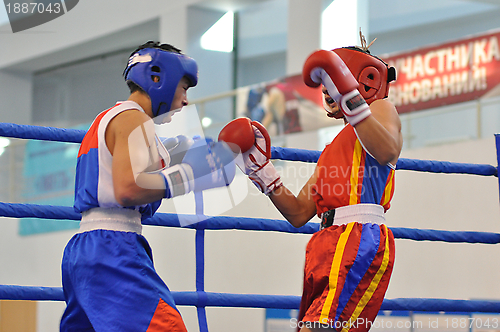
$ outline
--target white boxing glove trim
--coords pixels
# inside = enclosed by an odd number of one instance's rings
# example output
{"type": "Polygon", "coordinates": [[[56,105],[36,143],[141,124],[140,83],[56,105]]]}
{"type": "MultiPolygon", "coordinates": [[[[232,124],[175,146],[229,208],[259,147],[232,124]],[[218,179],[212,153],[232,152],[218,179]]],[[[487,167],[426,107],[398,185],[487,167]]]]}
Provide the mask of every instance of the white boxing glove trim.
{"type": "Polygon", "coordinates": [[[355,89],[349,92],[342,96],[340,103],[343,111],[346,116],[353,116],[363,112],[366,108],[370,108],[366,102],[357,89],[355,89]]]}
{"type": "Polygon", "coordinates": [[[264,151],[265,147],[265,139],[262,137],[256,137],[256,143],[249,150],[242,154],[242,160],[236,163],[240,170],[247,175],[257,171],[265,165],[268,161],[264,151]],[[263,143],[264,147],[260,147],[259,143],[263,143]]]}
{"type": "Polygon", "coordinates": [[[269,160],[264,166],[253,172],[249,174],[249,177],[254,183],[265,195],[269,195],[275,189],[282,185],[281,178],[279,174],[276,170],[273,164],[269,160]]]}
{"type": "Polygon", "coordinates": [[[340,102],[340,107],[346,118],[349,123],[354,126],[362,121],[371,115],[371,111],[368,105],[357,89],[355,89],[348,93],[343,96],[340,102]]]}
{"type": "Polygon", "coordinates": [[[347,121],[354,127],[356,125],[361,122],[372,114],[369,108],[364,112],[360,113],[354,116],[346,116],[347,121]]]}
{"type": "Polygon", "coordinates": [[[186,194],[192,191],[194,187],[194,175],[191,166],[185,163],[181,163],[165,169],[160,172],[163,176],[170,192],[170,196],[165,198],[175,197],[177,196],[186,194]]]}
{"type": "Polygon", "coordinates": [[[331,78],[324,69],[320,67],[316,67],[311,71],[310,76],[313,81],[317,83],[322,83],[325,87],[327,90],[330,97],[337,102],[339,101],[339,100],[342,96],[339,92],[336,86],[333,82],[331,78]]]}

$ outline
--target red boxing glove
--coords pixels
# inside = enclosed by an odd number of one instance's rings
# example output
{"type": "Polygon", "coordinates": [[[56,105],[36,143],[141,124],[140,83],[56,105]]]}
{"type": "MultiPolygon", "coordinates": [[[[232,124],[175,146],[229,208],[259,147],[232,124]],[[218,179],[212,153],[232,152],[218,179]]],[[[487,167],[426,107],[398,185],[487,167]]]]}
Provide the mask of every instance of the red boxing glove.
{"type": "Polygon", "coordinates": [[[260,191],[267,195],[282,185],[281,178],[271,161],[271,139],[265,127],[260,123],[256,121],[252,121],[251,124],[255,140],[253,146],[242,154],[243,158],[243,163],[237,165],[249,178],[260,191]]]}
{"type": "Polygon", "coordinates": [[[349,123],[354,126],[372,114],[368,105],[357,89],[359,85],[349,69],[338,55],[331,51],[319,50],[312,53],[304,63],[303,72],[303,79],[306,85],[313,87],[318,87],[321,83],[325,86],[330,96],[339,106],[349,123]]]}
{"type": "Polygon", "coordinates": [[[255,140],[254,132],[251,121],[249,118],[242,117],[244,118],[238,118],[228,123],[220,132],[218,137],[218,141],[222,141],[226,142],[230,146],[234,153],[243,153],[247,151],[254,146],[255,140]]]}

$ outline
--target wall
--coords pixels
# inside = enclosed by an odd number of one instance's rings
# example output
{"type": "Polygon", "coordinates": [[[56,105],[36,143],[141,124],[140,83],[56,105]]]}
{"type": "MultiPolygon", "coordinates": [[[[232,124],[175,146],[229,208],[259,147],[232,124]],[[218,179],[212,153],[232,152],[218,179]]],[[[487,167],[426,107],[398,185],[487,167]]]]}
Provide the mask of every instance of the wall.
{"type": "Polygon", "coordinates": [[[369,40],[378,39],[370,49],[373,54],[379,55],[411,50],[432,44],[438,44],[453,40],[460,39],[467,36],[498,28],[497,20],[500,10],[498,4],[490,1],[452,1],[454,0],[415,2],[408,1],[376,0],[369,0],[370,16],[370,33],[369,40]]]}
{"type": "MultiPolygon", "coordinates": [[[[387,215],[389,225],[399,227],[439,229],[446,230],[500,232],[500,224],[498,179],[494,177],[485,177],[469,175],[455,175],[422,173],[407,171],[397,171],[396,190],[393,202],[393,206],[387,215]]],[[[500,290],[488,286],[495,285],[500,275],[500,266],[494,258],[500,254],[500,247],[492,245],[468,244],[450,244],[434,242],[414,242],[406,240],[397,240],[397,253],[394,274],[387,296],[391,298],[396,297],[427,297],[477,299],[499,299],[500,290]]],[[[497,165],[494,138],[491,136],[484,139],[426,148],[404,151],[402,157],[409,158],[439,160],[497,165]]]]}
{"type": "MultiPolygon", "coordinates": [[[[146,39],[178,40],[177,30],[165,28],[169,16],[183,12],[183,8],[202,1],[149,0],[138,6],[131,0],[86,0],[62,17],[28,32],[11,35],[5,26],[0,27],[0,86],[0,121],[28,124],[33,122],[33,93],[45,94],[33,86],[33,75],[66,63],[94,57],[98,54],[130,49],[146,39]]],[[[207,231],[206,256],[206,291],[222,292],[294,295],[301,295],[302,273],[305,246],[310,236],[267,232],[207,231]]],[[[500,232],[497,179],[463,175],[445,175],[398,171],[396,192],[392,207],[387,216],[388,226],[500,232]]],[[[386,297],[500,298],[500,291],[497,287],[500,269],[489,257],[498,257],[499,246],[437,243],[397,240],[396,268],[386,297]]],[[[24,237],[18,236],[18,219],[2,218],[0,237],[0,284],[60,286],[60,263],[64,247],[75,231],[68,231],[24,237]]],[[[378,21],[370,27],[371,35],[379,38],[373,47],[374,55],[398,51],[481,31],[497,24],[498,11],[491,11],[467,19],[438,22],[420,22],[417,35],[414,27],[391,30],[377,29],[378,21]]],[[[143,232],[151,244],[158,272],[173,291],[193,290],[195,286],[194,231],[146,226],[143,232]]],[[[179,30],[187,34],[186,51],[200,60],[203,76],[190,98],[197,98],[231,89],[229,64],[232,60],[230,55],[207,53],[196,44],[200,34],[222,14],[218,10],[195,7],[188,10],[189,26],[179,30]]],[[[402,157],[496,164],[495,147],[491,135],[481,139],[429,147],[403,150],[402,157]]],[[[285,38],[294,38],[277,28],[269,38],[275,47],[268,58],[245,57],[240,64],[248,84],[277,77],[280,72],[298,72],[283,62],[287,55],[285,38]],[[259,79],[254,67],[259,67],[270,76],[259,79]]],[[[259,309],[208,308],[209,325],[212,331],[263,331],[264,310],[259,309]]],[[[282,218],[267,199],[247,181],[249,193],[244,202],[226,214],[267,218],[282,218]]],[[[60,317],[65,306],[63,302],[38,302],[37,307],[37,332],[57,331],[60,317]]],[[[312,172],[312,166],[299,163],[275,162],[284,175],[284,181],[297,193],[312,172]]],[[[310,149],[320,149],[325,140],[321,133],[334,134],[334,129],[288,136],[285,142],[286,146],[310,149]]],[[[190,307],[179,307],[190,331],[197,331],[196,309],[190,307]]],[[[104,105],[120,97],[117,87],[110,95],[99,98],[104,105]]],[[[286,24],[285,15],[278,15],[275,22],[266,22],[266,27],[276,28],[275,24],[286,24]]],[[[96,112],[104,106],[91,104],[89,112],[96,112]]],[[[166,202],[161,211],[170,211],[173,207],[166,202]]],[[[489,131],[500,129],[492,121],[489,131]]],[[[78,82],[92,84],[92,78],[78,82]]],[[[248,31],[247,40],[256,37],[248,31]]],[[[277,1],[273,5],[282,5],[284,1],[277,1]]],[[[36,121],[44,121],[43,113],[36,121]]],[[[220,108],[222,113],[228,110],[225,106],[220,108]]],[[[180,15],[176,23],[186,16],[180,15]]]]}
{"type": "MultiPolygon", "coordinates": [[[[300,296],[305,245],[311,236],[307,235],[233,230],[235,231],[206,231],[206,290],[216,292],[291,295],[300,296]]],[[[387,214],[387,225],[394,227],[401,227],[500,232],[497,178],[466,175],[450,175],[412,172],[399,170],[397,174],[397,185],[392,207],[387,214]]],[[[500,256],[500,247],[491,245],[453,244],[396,240],[396,263],[387,298],[422,297],[469,299],[500,299],[500,290],[494,287],[500,275],[500,265],[490,258],[500,256]]],[[[60,286],[59,266],[64,246],[74,232],[70,231],[26,237],[17,235],[17,220],[4,218],[0,235],[0,251],[9,254],[0,256],[0,283],[5,284],[60,286]]],[[[144,234],[152,246],[157,270],[173,291],[195,290],[194,230],[145,226],[144,234]]],[[[401,157],[476,163],[497,164],[493,136],[485,139],[404,151],[401,157]]],[[[234,331],[237,325],[239,332],[262,331],[264,311],[260,309],[222,308],[208,308],[209,327],[214,331],[234,331]]],[[[265,195],[260,194],[248,180],[248,195],[242,203],[225,214],[235,216],[282,219],[265,195]]],[[[313,170],[313,165],[294,162],[275,162],[286,184],[297,193],[313,170]]],[[[60,302],[40,302],[38,306],[38,332],[55,331],[65,304],[60,302]]],[[[320,145],[321,138],[315,133],[310,132],[288,136],[286,145],[305,149],[304,142],[320,145]]],[[[198,330],[195,309],[191,307],[179,307],[191,332],[198,330]]],[[[161,211],[173,211],[171,203],[166,201],[161,211]]]]}
{"type": "MultiPolygon", "coordinates": [[[[134,48],[148,40],[159,40],[176,45],[186,53],[191,55],[189,48],[193,48],[194,56],[199,54],[202,78],[192,97],[197,98],[215,93],[232,89],[229,55],[219,58],[220,54],[213,52],[200,53],[200,49],[195,41],[199,41],[200,31],[214,23],[221,13],[189,6],[202,1],[149,1],[138,7],[134,1],[90,1],[80,2],[74,9],[57,19],[24,32],[12,34],[8,25],[0,26],[0,42],[2,53],[0,57],[0,83],[4,88],[0,94],[0,118],[4,122],[13,122],[23,124],[33,124],[32,113],[39,105],[32,105],[32,97],[33,75],[57,75],[57,71],[64,71],[70,66],[82,66],[93,61],[95,66],[93,70],[100,71],[98,75],[82,81],[72,80],[67,86],[62,78],[59,83],[61,94],[77,93],[78,87],[86,88],[85,95],[78,91],[79,96],[90,98],[93,88],[100,88],[112,79],[109,69],[120,67],[119,74],[126,62],[119,59],[118,64],[109,66],[101,57],[113,57],[119,53],[128,55],[134,48]],[[178,37],[181,25],[186,27],[186,34],[182,36],[182,43],[178,37]],[[183,8],[188,8],[189,14],[183,18],[179,14],[183,8]],[[174,15],[178,19],[175,26],[168,25],[174,15]]],[[[117,93],[116,86],[107,96],[97,98],[87,112],[97,112],[108,106],[101,102],[123,98],[123,94],[117,93]]],[[[65,101],[66,112],[70,102],[79,100],[77,94],[65,101]]],[[[84,119],[73,116],[73,121],[91,121],[93,117],[84,119]]],[[[35,93],[39,95],[46,93],[37,89],[35,93]]],[[[69,125],[63,122],[58,123],[63,126],[69,125]]]]}
{"type": "MultiPolygon", "coordinates": [[[[161,14],[170,12],[200,1],[188,0],[181,2],[173,0],[162,1],[158,0],[147,1],[139,6],[132,0],[112,0],[104,2],[95,0],[81,2],[71,11],[57,19],[24,32],[15,34],[9,33],[2,33],[1,40],[3,45],[9,45],[9,49],[16,52],[3,53],[0,59],[0,68],[13,68],[21,70],[38,70],[64,61],[81,59],[108,51],[128,47],[137,44],[133,35],[129,38],[117,38],[105,44],[96,43],[91,47],[82,48],[77,50],[76,47],[91,41],[97,41],[106,36],[157,18],[161,14]],[[66,51],[59,56],[52,54],[57,51],[66,51]],[[30,64],[24,64],[27,60],[30,64]],[[17,66],[23,64],[22,68],[17,66]]],[[[10,32],[10,27],[4,25],[1,31],[10,32]]]]}
{"type": "Polygon", "coordinates": [[[32,78],[31,74],[5,71],[6,70],[0,70],[0,83],[2,87],[0,94],[0,117],[3,122],[22,123],[27,124],[31,122],[31,116],[32,86],[32,78]]]}

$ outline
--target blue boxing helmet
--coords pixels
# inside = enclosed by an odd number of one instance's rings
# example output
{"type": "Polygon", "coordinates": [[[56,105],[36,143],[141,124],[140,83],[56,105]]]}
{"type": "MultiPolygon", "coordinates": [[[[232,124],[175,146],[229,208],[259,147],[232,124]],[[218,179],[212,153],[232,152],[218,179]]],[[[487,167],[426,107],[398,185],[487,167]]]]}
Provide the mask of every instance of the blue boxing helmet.
{"type": "Polygon", "coordinates": [[[189,88],[197,85],[198,77],[198,68],[195,60],[183,54],[164,50],[160,48],[150,47],[146,47],[138,50],[131,55],[126,68],[123,74],[126,82],[133,82],[148,94],[152,104],[152,110],[154,118],[170,111],[171,106],[176,90],[178,84],[184,76],[188,78],[190,82],[189,88]],[[154,81],[157,76],[158,82],[154,81]]]}

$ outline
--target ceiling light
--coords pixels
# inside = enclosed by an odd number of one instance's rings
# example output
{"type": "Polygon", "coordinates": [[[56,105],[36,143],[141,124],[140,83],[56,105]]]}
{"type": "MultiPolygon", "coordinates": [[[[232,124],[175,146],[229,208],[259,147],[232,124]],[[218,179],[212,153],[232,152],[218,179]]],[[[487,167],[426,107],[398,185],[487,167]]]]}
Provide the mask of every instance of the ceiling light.
{"type": "Polygon", "coordinates": [[[212,123],[212,119],[208,117],[204,117],[202,120],[202,126],[205,128],[209,127],[212,123]]]}
{"type": "Polygon", "coordinates": [[[6,147],[10,145],[10,141],[9,139],[4,137],[0,137],[0,157],[4,152],[6,147]]]}
{"type": "Polygon", "coordinates": [[[233,51],[233,36],[234,14],[231,10],[225,14],[211,27],[202,35],[200,42],[203,49],[228,53],[233,51]]]}

